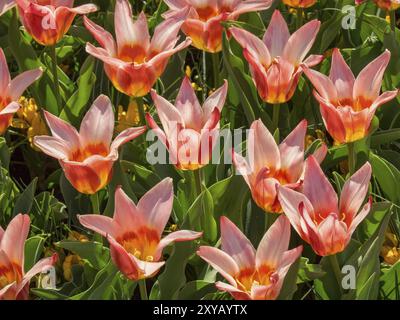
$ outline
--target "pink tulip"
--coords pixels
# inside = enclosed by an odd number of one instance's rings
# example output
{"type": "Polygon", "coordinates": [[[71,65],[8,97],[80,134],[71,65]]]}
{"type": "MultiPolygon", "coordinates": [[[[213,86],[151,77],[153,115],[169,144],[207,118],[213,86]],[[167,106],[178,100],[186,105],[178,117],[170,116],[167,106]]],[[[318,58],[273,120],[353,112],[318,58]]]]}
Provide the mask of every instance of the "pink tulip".
{"type": "MultiPolygon", "coordinates": [[[[399,7],[400,9],[400,0],[373,0],[378,7],[384,10],[397,10],[399,7]]],[[[356,5],[357,4],[361,4],[364,2],[366,2],[366,0],[355,0],[356,5]]]]}
{"type": "Polygon", "coordinates": [[[153,90],[151,94],[159,115],[164,131],[159,127],[150,114],[146,115],[147,121],[149,125],[155,132],[161,141],[165,144],[169,151],[171,163],[175,164],[178,169],[185,170],[196,170],[204,166],[209,163],[219,132],[219,122],[222,109],[224,105],[227,94],[228,85],[226,80],[223,86],[210,95],[201,108],[193,88],[189,79],[185,78],[182,84],[175,102],[175,106],[159,95],[153,90]]]}
{"type": "Polygon", "coordinates": [[[118,90],[132,97],[141,97],[147,94],[164,71],[171,56],[177,52],[189,46],[191,42],[189,38],[175,47],[178,40],[178,34],[182,23],[178,22],[174,19],[166,20],[156,27],[153,37],[150,42],[150,39],[146,16],[142,12],[138,17],[135,24],[132,19],[132,10],[128,0],[117,0],[115,11],[115,24],[116,42],[110,33],[86,18],[84,19],[86,27],[103,48],[96,48],[91,43],[87,43],[86,51],[93,56],[104,62],[106,74],[118,90]]]}
{"type": "Polygon", "coordinates": [[[115,208],[113,218],[100,215],[84,215],[78,217],[81,224],[87,228],[107,238],[110,244],[111,256],[114,263],[125,276],[132,280],[138,280],[153,277],[165,263],[162,259],[162,252],[165,247],[174,242],[187,241],[194,240],[202,236],[202,233],[184,230],[173,232],[162,238],[163,231],[170,217],[174,198],[172,178],[166,178],[146,193],[139,201],[137,205],[123,192],[121,188],[117,188],[115,195],[115,208]]]}
{"type": "Polygon", "coordinates": [[[24,254],[25,242],[29,233],[30,223],[30,219],[28,215],[19,214],[12,220],[5,231],[0,226],[0,300],[27,300],[29,296],[29,283],[32,278],[39,273],[44,273],[56,263],[58,254],[54,254],[52,257],[43,259],[36,263],[26,274],[24,270],[24,254]]]}
{"type": "MultiPolygon", "coordinates": [[[[240,155],[234,152],[233,157],[235,168],[244,178],[250,189],[254,200],[258,206],[267,212],[274,213],[281,213],[282,209],[277,196],[277,186],[281,185],[291,188],[297,188],[300,186],[304,169],[304,153],[305,137],[307,129],[307,121],[303,120],[287,137],[282,143],[278,146],[274,138],[260,119],[252,123],[250,134],[247,145],[247,152],[250,158],[246,160],[240,155]]],[[[317,156],[320,161],[324,159],[328,148],[324,145],[316,151],[317,156]]]]}
{"type": "Polygon", "coordinates": [[[380,56],[363,69],[356,79],[340,53],[339,49],[334,49],[330,76],[328,77],[316,71],[310,69],[304,65],[304,72],[313,84],[315,88],[314,95],[320,104],[321,113],[327,130],[337,143],[347,143],[356,141],[367,136],[376,110],[379,106],[395,98],[398,94],[398,90],[385,92],[380,96],[381,84],[385,70],[390,60],[390,52],[387,50],[380,56]]]}
{"type": "Polygon", "coordinates": [[[216,285],[219,290],[228,292],[237,300],[275,300],[278,296],[281,290],[284,279],[290,267],[300,256],[303,248],[300,246],[292,250],[288,250],[290,238],[290,223],[285,216],[280,216],[267,232],[261,241],[256,251],[251,243],[241,231],[226,217],[221,218],[221,250],[214,247],[203,246],[199,248],[197,254],[221,274],[229,283],[217,282],[216,285]]]}
{"type": "Polygon", "coordinates": [[[3,51],[0,47],[0,135],[4,134],[11,123],[14,114],[19,110],[20,106],[17,101],[18,101],[20,97],[27,88],[42,75],[42,69],[36,69],[27,71],[17,76],[15,79],[11,80],[7,62],[3,51]]]}
{"type": "Polygon", "coordinates": [[[60,164],[64,171],[66,177],[75,188],[80,192],[86,194],[93,194],[106,186],[112,177],[112,170],[114,162],[118,159],[118,150],[122,145],[144,133],[146,129],[145,127],[130,128],[120,133],[112,143],[114,128],[114,113],[111,102],[108,97],[101,95],[96,100],[83,119],[79,132],[71,125],[48,112],[44,112],[46,120],[53,136],[38,136],[34,138],[34,145],[40,149],[46,154],[59,160],[60,164]]]}
{"type": "Polygon", "coordinates": [[[15,1],[13,0],[0,0],[0,16],[10,9],[16,5],[15,1]]]}
{"type": "Polygon", "coordinates": [[[97,11],[97,6],[93,4],[87,4],[74,8],[74,0],[16,0],[21,21],[29,34],[40,44],[46,46],[52,46],[59,42],[68,31],[71,26],[74,19],[77,14],[82,15],[97,11]]]}
{"type": "Polygon", "coordinates": [[[365,199],[368,189],[371,176],[371,167],[368,162],[349,179],[344,185],[339,201],[336,193],[329,181],[325,176],[315,158],[311,156],[307,159],[302,193],[297,192],[285,187],[279,187],[279,199],[285,213],[292,225],[303,240],[310,244],[315,252],[321,256],[327,256],[342,252],[348,244],[354,231],[370,211],[372,199],[371,199],[360,209],[365,199]]]}
{"type": "Polygon", "coordinates": [[[170,10],[164,14],[164,18],[172,18],[183,21],[182,30],[185,34],[191,38],[193,42],[193,46],[201,50],[213,53],[218,52],[222,50],[222,45],[223,27],[221,22],[232,20],[237,20],[241,14],[250,12],[266,10],[271,6],[273,0],[248,0],[246,1],[238,0],[163,0],[169,6],[170,10]]]}
{"type": "Polygon", "coordinates": [[[258,90],[260,97],[266,102],[273,104],[285,103],[291,99],[296,89],[303,70],[302,65],[311,67],[316,65],[322,61],[323,56],[312,55],[303,62],[307,54],[312,47],[320,27],[320,22],[316,20],[309,22],[303,26],[290,36],[287,24],[280,12],[276,10],[273,15],[267,30],[262,40],[245,30],[239,28],[233,27],[229,29],[233,36],[243,49],[243,53],[245,58],[249,63],[254,82],[258,90]]]}

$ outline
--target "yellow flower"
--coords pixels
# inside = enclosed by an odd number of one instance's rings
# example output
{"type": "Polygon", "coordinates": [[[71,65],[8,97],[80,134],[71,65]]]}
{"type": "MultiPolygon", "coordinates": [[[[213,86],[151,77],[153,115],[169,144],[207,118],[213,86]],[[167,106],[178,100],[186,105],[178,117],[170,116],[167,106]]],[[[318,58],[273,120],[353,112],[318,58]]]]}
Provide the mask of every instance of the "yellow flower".
{"type": "MultiPolygon", "coordinates": [[[[138,104],[134,101],[132,101],[128,106],[128,108],[126,112],[122,106],[118,106],[118,124],[115,130],[119,133],[129,128],[136,126],[140,124],[140,116],[138,104]]],[[[144,105],[145,112],[147,109],[148,111],[148,106],[144,105]]]]}
{"type": "Polygon", "coordinates": [[[70,231],[69,235],[68,236],[68,240],[73,240],[82,242],[86,242],[90,240],[86,237],[86,236],[79,233],[75,231],[70,231]]]}
{"type": "Polygon", "coordinates": [[[78,264],[83,265],[83,262],[81,258],[77,255],[68,255],[65,259],[63,263],[63,273],[65,280],[70,281],[72,281],[72,266],[78,264]]]}
{"type": "Polygon", "coordinates": [[[390,232],[386,232],[385,237],[385,241],[382,248],[381,249],[381,256],[387,264],[392,265],[394,265],[396,262],[400,260],[400,255],[399,242],[395,234],[394,234],[390,232]]]}
{"type": "Polygon", "coordinates": [[[188,78],[191,78],[192,72],[191,67],[187,65],[185,69],[185,73],[188,78]]]}

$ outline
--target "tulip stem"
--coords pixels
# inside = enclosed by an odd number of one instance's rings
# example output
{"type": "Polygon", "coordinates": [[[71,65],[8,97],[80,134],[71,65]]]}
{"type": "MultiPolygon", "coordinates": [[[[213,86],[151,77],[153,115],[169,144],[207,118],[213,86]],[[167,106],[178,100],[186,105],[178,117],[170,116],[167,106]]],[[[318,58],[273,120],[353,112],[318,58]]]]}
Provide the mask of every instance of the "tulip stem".
{"type": "Polygon", "coordinates": [[[203,180],[201,168],[197,170],[193,171],[195,181],[196,191],[196,198],[202,193],[203,189],[203,180]]]}
{"type": "Polygon", "coordinates": [[[340,291],[342,291],[342,274],[339,263],[337,257],[336,253],[335,255],[332,255],[328,256],[330,263],[335,275],[340,291]]]}
{"type": "Polygon", "coordinates": [[[146,280],[144,279],[140,280],[139,281],[139,287],[141,300],[149,300],[147,290],[146,284],[146,280]]]}
{"type": "MultiPolygon", "coordinates": [[[[280,104],[274,104],[273,107],[273,130],[275,131],[279,128],[280,112],[280,104]]],[[[274,134],[274,132],[271,133],[274,134]]]]}
{"type": "Polygon", "coordinates": [[[138,97],[137,99],[136,97],[136,101],[138,108],[138,109],[140,120],[140,125],[142,126],[146,125],[145,113],[143,99],[142,97],[138,97]]]}
{"type": "Polygon", "coordinates": [[[53,77],[55,94],[57,102],[57,109],[60,114],[60,112],[62,107],[61,104],[61,97],[59,84],[58,69],[57,56],[56,49],[56,45],[50,47],[50,52],[52,61],[53,73],[53,77]]]}
{"type": "Polygon", "coordinates": [[[356,155],[354,142],[351,142],[347,144],[348,150],[348,163],[349,171],[350,175],[353,175],[355,171],[356,167],[356,155]]]}
{"type": "Polygon", "coordinates": [[[297,18],[296,23],[297,21],[296,29],[300,29],[298,28],[302,27],[303,23],[303,12],[304,12],[303,8],[297,8],[296,12],[297,14],[297,18]]]}
{"type": "Polygon", "coordinates": [[[392,10],[389,12],[390,20],[391,29],[394,34],[394,39],[397,39],[395,38],[396,24],[396,17],[395,10],[392,10]]]}
{"type": "Polygon", "coordinates": [[[220,79],[219,81],[220,65],[219,53],[213,53],[211,55],[212,59],[213,71],[213,75],[214,87],[216,90],[219,85],[220,79]]]}
{"type": "Polygon", "coordinates": [[[99,198],[98,193],[96,193],[90,196],[92,207],[93,214],[100,214],[99,198]]]}

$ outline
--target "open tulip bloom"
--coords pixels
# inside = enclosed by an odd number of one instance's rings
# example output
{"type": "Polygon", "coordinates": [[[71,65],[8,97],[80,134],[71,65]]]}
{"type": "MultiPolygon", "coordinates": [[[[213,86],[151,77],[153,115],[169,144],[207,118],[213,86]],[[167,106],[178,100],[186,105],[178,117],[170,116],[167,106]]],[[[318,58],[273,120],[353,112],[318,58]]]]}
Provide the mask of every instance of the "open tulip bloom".
{"type": "Polygon", "coordinates": [[[137,205],[125,194],[121,188],[117,188],[115,195],[115,209],[113,218],[100,215],[87,215],[79,216],[80,223],[87,228],[107,238],[110,244],[111,256],[114,263],[127,278],[133,280],[138,280],[148,278],[154,276],[165,263],[162,259],[162,252],[165,247],[174,242],[195,240],[203,235],[199,232],[183,230],[173,232],[162,238],[165,227],[170,217],[172,210],[174,196],[172,178],[166,178],[146,193],[139,201],[137,205]]]}
{"type": "Polygon", "coordinates": [[[5,231],[0,226],[0,300],[27,300],[29,295],[29,283],[32,278],[39,273],[45,272],[57,262],[57,256],[55,253],[52,257],[43,259],[36,263],[29,271],[25,273],[24,268],[24,256],[25,242],[29,233],[30,223],[30,219],[28,215],[19,214],[12,220],[5,231]]]}
{"type": "Polygon", "coordinates": [[[181,170],[196,170],[204,166],[209,163],[211,156],[219,134],[219,123],[222,109],[226,99],[228,87],[227,80],[224,85],[207,98],[202,107],[199,102],[189,79],[185,77],[180,88],[178,95],[175,102],[175,106],[159,95],[153,90],[151,94],[164,130],[159,127],[150,114],[146,115],[147,121],[149,125],[168,149],[171,163],[181,170]]]}
{"type": "MultiPolygon", "coordinates": [[[[400,8],[400,0],[373,0],[379,8],[389,11],[394,10],[398,10],[396,9],[400,8]]],[[[367,1],[365,0],[355,0],[356,5],[357,4],[361,4],[367,1]]]]}
{"type": "Polygon", "coordinates": [[[337,48],[333,52],[331,69],[329,78],[322,74],[305,66],[303,67],[305,73],[315,87],[314,95],[319,103],[322,116],[327,130],[336,142],[341,144],[353,142],[361,139],[367,136],[369,132],[372,120],[378,107],[395,98],[398,94],[398,90],[388,91],[380,95],[382,80],[391,55],[389,51],[387,50],[363,69],[356,79],[337,48]]]}
{"type": "Polygon", "coordinates": [[[40,44],[46,46],[52,46],[59,42],[68,31],[69,30],[74,19],[77,14],[82,15],[97,11],[97,6],[93,4],[87,4],[73,8],[74,0],[32,0],[14,0],[17,4],[20,17],[23,24],[27,32],[40,44]]]}
{"type": "Polygon", "coordinates": [[[203,246],[199,248],[197,254],[219,272],[229,283],[217,282],[216,285],[218,289],[229,293],[237,300],[274,300],[278,297],[282,287],[284,279],[290,267],[300,256],[303,248],[300,246],[292,250],[288,250],[290,238],[290,223],[285,216],[280,216],[265,234],[256,251],[251,243],[235,224],[225,217],[221,218],[221,250],[215,247],[203,246]]]}
{"type": "Polygon", "coordinates": [[[208,52],[215,53],[222,50],[222,45],[223,27],[220,22],[231,20],[237,20],[241,14],[256,11],[260,11],[268,9],[272,5],[273,0],[217,0],[163,0],[169,6],[170,10],[164,14],[164,18],[173,18],[179,20],[183,20],[182,31],[192,39],[194,47],[208,52]]]}
{"type": "Polygon", "coordinates": [[[11,79],[6,59],[3,51],[0,47],[0,135],[4,134],[11,123],[13,116],[20,108],[19,102],[17,102],[20,97],[27,88],[42,75],[42,69],[36,69],[28,71],[22,73],[12,80],[11,79]]]}
{"type": "Polygon", "coordinates": [[[250,70],[255,84],[262,100],[271,104],[278,104],[287,102],[291,99],[297,87],[298,83],[303,71],[303,65],[310,67],[317,65],[322,61],[323,56],[317,55],[311,55],[305,61],[304,59],[313,45],[320,27],[320,22],[317,20],[310,21],[291,35],[284,19],[280,12],[276,10],[273,15],[270,23],[262,40],[249,32],[239,28],[233,27],[229,29],[232,35],[243,49],[243,55],[250,65],[250,70]]]}
{"type": "Polygon", "coordinates": [[[336,192],[324,174],[315,158],[312,156],[306,160],[306,165],[302,193],[290,189],[285,187],[279,187],[279,199],[285,213],[294,228],[304,241],[310,244],[315,252],[321,256],[327,256],[342,252],[347,246],[351,239],[353,233],[357,227],[370,212],[372,200],[371,199],[362,207],[368,191],[372,168],[368,162],[347,181],[343,187],[339,202],[336,192]]]}
{"type": "Polygon", "coordinates": [[[127,95],[133,97],[141,97],[147,94],[164,71],[171,56],[177,52],[189,46],[192,40],[188,39],[176,46],[179,39],[178,34],[182,23],[172,19],[167,20],[156,27],[151,42],[147,23],[147,19],[144,13],[139,14],[136,22],[133,22],[131,6],[127,0],[117,0],[115,10],[115,26],[116,42],[111,34],[85,17],[85,26],[103,48],[97,48],[90,43],[87,43],[86,50],[89,54],[104,62],[105,72],[113,84],[118,90],[127,95]]]}
{"type": "MultiPolygon", "coordinates": [[[[281,213],[282,209],[277,196],[277,186],[282,185],[291,188],[299,188],[303,176],[304,166],[304,153],[305,137],[307,129],[307,121],[303,120],[287,137],[282,143],[278,146],[274,138],[262,122],[261,120],[256,120],[251,126],[250,133],[247,144],[247,150],[248,158],[247,160],[237,153],[233,153],[233,159],[236,170],[243,176],[251,191],[253,198],[257,205],[265,211],[271,213],[281,213]]],[[[328,148],[324,145],[317,149],[315,154],[321,162],[324,159],[328,148]]]]}
{"type": "Polygon", "coordinates": [[[318,0],[283,0],[283,3],[289,6],[296,8],[308,8],[314,5],[317,1],[318,0]]]}
{"type": "Polygon", "coordinates": [[[53,136],[38,136],[34,138],[34,145],[40,149],[46,154],[59,160],[60,164],[64,171],[66,177],[75,188],[80,192],[86,194],[93,194],[106,186],[112,177],[112,170],[114,162],[118,159],[118,149],[124,144],[132,140],[146,131],[145,127],[130,128],[121,132],[112,143],[114,128],[114,113],[110,99],[102,94],[96,100],[82,121],[79,132],[71,125],[46,111],[44,112],[47,123],[51,131],[53,136]]]}

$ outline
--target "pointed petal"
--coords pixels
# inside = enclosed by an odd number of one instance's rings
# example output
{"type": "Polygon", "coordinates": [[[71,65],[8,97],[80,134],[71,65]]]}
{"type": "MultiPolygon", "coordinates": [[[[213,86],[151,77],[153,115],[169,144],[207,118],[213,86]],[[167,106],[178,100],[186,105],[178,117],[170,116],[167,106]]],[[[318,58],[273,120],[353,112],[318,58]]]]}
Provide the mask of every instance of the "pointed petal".
{"type": "Polygon", "coordinates": [[[372,204],[372,197],[371,197],[361,210],[354,218],[349,228],[349,235],[351,236],[352,234],[360,223],[367,217],[371,210],[372,204]]]}
{"type": "Polygon", "coordinates": [[[221,217],[220,223],[221,225],[221,246],[222,250],[232,257],[237,264],[240,269],[249,268],[251,269],[255,267],[255,256],[256,252],[252,244],[245,236],[229,219],[225,217],[221,217]]]}
{"type": "Polygon", "coordinates": [[[107,31],[103,28],[93,22],[88,18],[85,16],[83,17],[85,26],[100,45],[112,56],[116,55],[116,44],[112,35],[107,31]]]}
{"type": "Polygon", "coordinates": [[[245,181],[250,188],[251,186],[249,178],[249,175],[251,175],[252,171],[245,158],[238,154],[233,151],[232,154],[233,163],[235,167],[235,168],[240,175],[242,175],[245,180],[245,181]]]}
{"type": "Polygon", "coordinates": [[[216,288],[221,291],[230,293],[235,300],[251,300],[251,298],[249,294],[247,292],[243,291],[232,285],[230,285],[219,281],[217,282],[216,283],[216,288]]]}
{"type": "Polygon", "coordinates": [[[370,110],[371,114],[374,114],[377,108],[396,98],[398,96],[399,92],[399,90],[395,90],[393,91],[387,91],[381,94],[373,103],[370,107],[370,110]]]}
{"type": "Polygon", "coordinates": [[[0,3],[0,16],[10,9],[16,5],[16,2],[13,0],[1,0],[0,3]]]}
{"type": "Polygon", "coordinates": [[[41,77],[42,73],[43,73],[42,69],[38,68],[40,69],[36,69],[24,72],[13,79],[10,84],[10,93],[12,100],[17,101],[28,87],[34,82],[41,77]]]}
{"type": "MultiPolygon", "coordinates": [[[[96,5],[92,4],[88,3],[90,4],[85,4],[77,7],[69,8],[67,9],[72,13],[82,15],[83,15],[95,12],[99,9],[98,8],[96,5]]],[[[57,10],[56,11],[57,13],[57,10]]]]}
{"type": "Polygon", "coordinates": [[[355,81],[355,78],[352,71],[346,63],[344,59],[339,50],[336,47],[333,51],[332,61],[330,75],[329,77],[335,86],[337,91],[338,97],[340,99],[352,99],[353,95],[353,89],[355,81]]]}
{"type": "Polygon", "coordinates": [[[0,88],[1,92],[8,92],[6,91],[11,81],[10,75],[7,62],[2,48],[0,48],[0,88]]]}
{"type": "Polygon", "coordinates": [[[11,103],[7,105],[4,109],[0,111],[0,115],[4,115],[13,114],[17,112],[20,108],[20,107],[19,103],[15,102],[11,102],[11,103]]]}
{"type": "Polygon", "coordinates": [[[139,210],[135,204],[122,189],[120,186],[118,186],[115,193],[115,197],[114,206],[115,206],[113,219],[120,229],[119,234],[129,230],[131,231],[139,228],[146,224],[139,210]]]}
{"type": "Polygon", "coordinates": [[[131,256],[138,266],[142,271],[141,279],[142,278],[149,278],[155,276],[160,269],[165,265],[165,261],[159,262],[151,262],[143,261],[138,259],[134,256],[131,256]]]}
{"type": "Polygon", "coordinates": [[[309,79],[319,94],[320,96],[329,101],[337,101],[338,98],[338,94],[335,86],[329,77],[307,67],[308,66],[302,65],[303,70],[306,75],[309,79]]]}
{"type": "Polygon", "coordinates": [[[22,282],[18,285],[17,294],[22,290],[23,290],[26,285],[29,284],[30,280],[36,275],[40,273],[44,273],[50,268],[54,266],[58,259],[58,255],[56,253],[51,256],[52,257],[42,259],[35,264],[24,276],[22,282]]]}
{"type": "Polygon", "coordinates": [[[73,126],[50,113],[46,111],[44,111],[45,118],[52,133],[54,137],[61,139],[68,143],[70,149],[75,149],[79,148],[80,144],[80,139],[79,135],[77,131],[73,126]]]}
{"type": "Polygon", "coordinates": [[[167,19],[158,25],[155,29],[154,34],[151,41],[150,48],[150,52],[160,52],[172,49],[178,41],[178,34],[183,23],[183,21],[178,21],[175,19],[167,19]]]}
{"type": "Polygon", "coordinates": [[[49,136],[35,136],[32,143],[44,153],[51,157],[52,157],[58,160],[67,160],[69,155],[68,150],[69,150],[69,146],[62,140],[58,138],[49,136]]]}
{"type": "Polygon", "coordinates": [[[250,12],[261,11],[268,9],[271,5],[273,1],[274,0],[249,0],[245,1],[240,1],[239,3],[234,10],[234,12],[230,16],[237,17],[242,14],[250,12]]]}
{"type": "Polygon", "coordinates": [[[89,215],[78,215],[78,219],[81,224],[86,228],[91,230],[105,237],[109,235],[115,237],[120,233],[112,218],[98,214],[91,214],[89,215]]]}
{"type": "Polygon", "coordinates": [[[143,127],[137,127],[129,128],[123,131],[116,137],[112,143],[110,148],[110,152],[116,156],[117,156],[118,150],[121,146],[128,142],[133,140],[141,135],[146,132],[147,128],[146,126],[141,126],[143,127]]]}
{"type": "Polygon", "coordinates": [[[195,240],[201,237],[203,233],[202,232],[198,232],[187,230],[178,230],[180,231],[173,232],[169,234],[161,240],[157,249],[161,253],[163,249],[169,245],[174,242],[178,242],[189,241],[195,240]]]}
{"type": "Polygon", "coordinates": [[[272,16],[271,21],[263,38],[263,40],[269,51],[273,59],[278,56],[282,56],[285,47],[290,37],[290,33],[287,24],[279,10],[275,10],[272,16]]]}
{"type": "Polygon", "coordinates": [[[217,108],[221,113],[224,106],[226,100],[228,89],[228,84],[227,80],[224,80],[224,85],[217,90],[207,98],[203,105],[203,122],[205,123],[210,117],[214,109],[217,108]]]}

